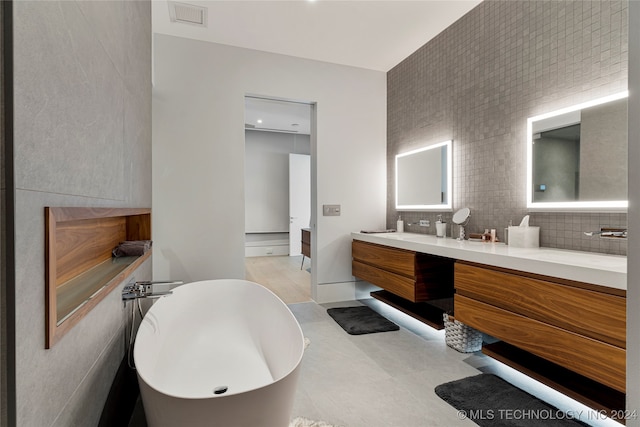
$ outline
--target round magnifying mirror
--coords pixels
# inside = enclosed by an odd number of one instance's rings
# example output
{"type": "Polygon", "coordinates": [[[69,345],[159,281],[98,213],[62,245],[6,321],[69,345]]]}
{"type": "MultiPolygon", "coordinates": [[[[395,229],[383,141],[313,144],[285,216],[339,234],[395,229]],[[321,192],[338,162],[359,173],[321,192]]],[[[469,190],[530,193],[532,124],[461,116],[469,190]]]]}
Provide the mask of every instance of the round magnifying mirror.
{"type": "Polygon", "coordinates": [[[452,218],[452,221],[457,224],[463,224],[469,218],[470,214],[470,209],[468,208],[462,208],[455,213],[452,218]]]}

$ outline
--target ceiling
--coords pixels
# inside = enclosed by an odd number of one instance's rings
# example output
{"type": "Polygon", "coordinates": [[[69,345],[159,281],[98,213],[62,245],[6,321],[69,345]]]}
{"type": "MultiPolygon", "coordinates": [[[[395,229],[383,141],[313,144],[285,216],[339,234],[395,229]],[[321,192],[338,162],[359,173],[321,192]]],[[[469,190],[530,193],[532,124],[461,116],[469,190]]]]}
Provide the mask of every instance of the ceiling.
{"type": "MultiPolygon", "coordinates": [[[[480,0],[415,0],[411,1],[393,0],[379,1],[359,0],[294,0],[280,1],[258,0],[208,1],[182,0],[173,3],[197,6],[207,9],[207,27],[180,22],[170,22],[170,0],[152,0],[152,18],[153,32],[338,64],[386,72],[410,55],[481,2],[480,0]]],[[[302,105],[247,99],[245,111],[247,128],[281,129],[286,132],[309,133],[309,114],[302,105]]]]}
{"type": "Polygon", "coordinates": [[[249,129],[265,131],[301,134],[309,135],[311,131],[311,105],[307,103],[282,101],[278,100],[245,96],[245,129],[249,129]]]}
{"type": "Polygon", "coordinates": [[[152,5],[153,32],[206,41],[339,64],[386,72],[392,68],[477,5],[481,0],[419,0],[409,1],[395,0],[379,1],[357,0],[349,1],[327,0],[250,1],[242,0],[224,1],[212,0],[206,1],[184,0],[179,2],[207,8],[208,24],[206,28],[179,22],[170,22],[169,2],[165,0],[153,0],[152,5]]]}

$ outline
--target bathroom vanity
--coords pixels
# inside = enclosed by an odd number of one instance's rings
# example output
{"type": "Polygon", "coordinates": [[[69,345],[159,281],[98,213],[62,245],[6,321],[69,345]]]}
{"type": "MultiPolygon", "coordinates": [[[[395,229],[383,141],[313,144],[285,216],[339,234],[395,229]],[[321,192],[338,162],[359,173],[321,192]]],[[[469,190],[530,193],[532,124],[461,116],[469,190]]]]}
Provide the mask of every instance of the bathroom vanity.
{"type": "Polygon", "coordinates": [[[448,259],[419,252],[355,240],[352,243],[352,269],[354,276],[361,278],[411,302],[421,302],[453,295],[453,262],[448,259]]]}
{"type": "Polygon", "coordinates": [[[454,262],[450,259],[431,255],[427,253],[374,243],[362,241],[354,239],[352,243],[352,274],[383,289],[381,291],[371,292],[371,296],[388,304],[435,328],[440,329],[444,327],[442,315],[445,310],[452,308],[454,262]]]}
{"type": "MultiPolygon", "coordinates": [[[[499,340],[483,347],[483,352],[597,409],[610,410],[624,409],[626,367],[626,257],[546,248],[522,249],[498,243],[471,242],[412,233],[386,233],[374,234],[352,233],[354,249],[353,275],[377,285],[402,298],[413,295],[405,289],[401,292],[384,280],[370,281],[366,272],[376,268],[387,272],[393,251],[409,251],[417,262],[426,256],[438,263],[414,267],[417,272],[443,265],[453,265],[454,307],[456,319],[499,340]],[[368,259],[368,267],[363,271],[360,265],[360,248],[372,244],[383,256],[368,259]]],[[[422,288],[416,281],[415,288],[422,288]]]]}

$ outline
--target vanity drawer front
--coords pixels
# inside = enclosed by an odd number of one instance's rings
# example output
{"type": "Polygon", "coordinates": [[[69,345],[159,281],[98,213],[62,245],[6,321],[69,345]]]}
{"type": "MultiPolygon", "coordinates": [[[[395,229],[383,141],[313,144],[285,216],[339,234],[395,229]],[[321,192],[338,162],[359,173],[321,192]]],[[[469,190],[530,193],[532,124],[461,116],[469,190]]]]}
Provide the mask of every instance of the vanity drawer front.
{"type": "Polygon", "coordinates": [[[468,325],[513,345],[622,392],[625,392],[626,374],[625,365],[626,353],[624,349],[605,343],[532,319],[456,294],[454,303],[456,319],[468,325]]]}
{"type": "Polygon", "coordinates": [[[352,255],[354,259],[367,264],[371,264],[388,271],[406,276],[411,278],[415,278],[415,252],[406,250],[388,247],[360,241],[354,240],[352,243],[352,255]]]}
{"type": "Polygon", "coordinates": [[[354,259],[352,262],[352,275],[369,282],[386,290],[396,295],[413,302],[418,302],[425,301],[427,297],[424,286],[416,285],[415,281],[406,277],[360,262],[354,259]]]}
{"type": "Polygon", "coordinates": [[[460,263],[455,264],[455,287],[457,293],[552,325],[620,347],[626,348],[626,299],[622,297],[519,275],[460,263]]]}

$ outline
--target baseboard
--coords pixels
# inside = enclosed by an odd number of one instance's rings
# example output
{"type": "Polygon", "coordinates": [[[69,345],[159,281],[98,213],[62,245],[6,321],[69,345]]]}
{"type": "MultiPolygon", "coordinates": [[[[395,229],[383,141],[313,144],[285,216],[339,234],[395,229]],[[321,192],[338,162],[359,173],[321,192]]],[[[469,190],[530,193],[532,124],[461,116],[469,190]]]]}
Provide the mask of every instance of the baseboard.
{"type": "Polygon", "coordinates": [[[356,300],[355,282],[338,282],[340,283],[319,284],[312,288],[312,297],[314,301],[320,304],[327,303],[356,300]]]}
{"type": "Polygon", "coordinates": [[[356,280],[355,285],[355,294],[357,300],[365,299],[369,299],[374,298],[371,296],[371,292],[379,291],[379,290],[383,289],[366,281],[356,280]]]}
{"type": "Polygon", "coordinates": [[[281,256],[285,255],[289,255],[289,241],[287,240],[278,239],[275,240],[249,241],[245,242],[245,257],[281,256]]]}

